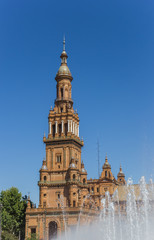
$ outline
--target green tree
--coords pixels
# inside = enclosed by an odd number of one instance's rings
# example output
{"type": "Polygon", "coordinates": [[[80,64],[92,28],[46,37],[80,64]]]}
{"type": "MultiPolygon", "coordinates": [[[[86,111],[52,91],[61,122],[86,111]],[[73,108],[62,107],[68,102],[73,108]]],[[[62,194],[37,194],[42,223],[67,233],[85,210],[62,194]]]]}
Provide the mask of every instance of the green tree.
{"type": "Polygon", "coordinates": [[[0,195],[0,201],[2,204],[2,239],[5,240],[16,240],[19,235],[19,231],[20,231],[21,237],[21,239],[24,239],[25,225],[25,214],[27,203],[27,198],[26,196],[23,198],[21,193],[19,192],[17,188],[13,187],[5,191],[2,191],[0,195]]]}

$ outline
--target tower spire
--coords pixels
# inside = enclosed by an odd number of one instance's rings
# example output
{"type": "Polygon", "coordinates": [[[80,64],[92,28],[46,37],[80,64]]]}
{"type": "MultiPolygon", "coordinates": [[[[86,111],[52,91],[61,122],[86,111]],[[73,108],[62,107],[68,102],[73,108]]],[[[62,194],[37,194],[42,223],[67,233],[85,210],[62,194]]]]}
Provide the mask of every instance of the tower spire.
{"type": "Polygon", "coordinates": [[[65,36],[64,34],[63,41],[63,51],[65,51],[65,36]]]}

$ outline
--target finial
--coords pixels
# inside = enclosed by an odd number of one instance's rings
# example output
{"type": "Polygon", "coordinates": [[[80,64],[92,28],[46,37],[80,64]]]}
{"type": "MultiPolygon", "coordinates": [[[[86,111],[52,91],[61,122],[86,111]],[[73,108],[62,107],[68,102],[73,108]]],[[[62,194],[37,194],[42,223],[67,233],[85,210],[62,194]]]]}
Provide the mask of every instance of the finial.
{"type": "Polygon", "coordinates": [[[44,138],[45,136],[45,131],[44,133],[44,138]]]}
{"type": "Polygon", "coordinates": [[[65,51],[65,36],[64,34],[63,41],[63,51],[65,51]]]}
{"type": "Polygon", "coordinates": [[[120,163],[120,172],[122,172],[122,167],[120,163]]]}
{"type": "Polygon", "coordinates": [[[28,192],[28,200],[30,200],[30,192],[28,192]]]}
{"type": "Polygon", "coordinates": [[[107,162],[108,161],[107,154],[106,152],[105,162],[106,161],[107,162]]]}

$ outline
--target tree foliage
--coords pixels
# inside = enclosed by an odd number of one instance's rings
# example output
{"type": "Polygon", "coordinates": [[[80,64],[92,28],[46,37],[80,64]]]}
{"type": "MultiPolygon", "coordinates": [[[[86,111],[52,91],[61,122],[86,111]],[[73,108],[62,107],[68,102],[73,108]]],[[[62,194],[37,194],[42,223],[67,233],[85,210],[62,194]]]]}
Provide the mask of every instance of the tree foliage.
{"type": "Polygon", "coordinates": [[[18,237],[13,234],[8,232],[9,231],[3,231],[2,234],[2,240],[18,240],[18,237]]]}
{"type": "Polygon", "coordinates": [[[5,240],[16,240],[19,235],[19,231],[20,231],[21,237],[21,239],[24,239],[25,223],[25,214],[27,203],[27,197],[25,197],[23,198],[21,193],[19,192],[17,188],[13,187],[5,191],[2,191],[0,195],[0,201],[2,204],[2,209],[1,213],[2,219],[2,238],[5,240]]]}

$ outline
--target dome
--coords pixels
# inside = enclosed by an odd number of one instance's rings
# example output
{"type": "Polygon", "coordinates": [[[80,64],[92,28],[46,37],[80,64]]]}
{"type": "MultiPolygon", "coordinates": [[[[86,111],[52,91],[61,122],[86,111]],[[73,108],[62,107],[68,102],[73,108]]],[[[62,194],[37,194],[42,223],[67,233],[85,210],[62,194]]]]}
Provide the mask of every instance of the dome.
{"type": "Polygon", "coordinates": [[[83,168],[82,167],[81,172],[85,172],[87,171],[83,168]]]}
{"type": "Polygon", "coordinates": [[[42,170],[47,170],[47,166],[45,165],[43,165],[42,168],[42,170]]]}
{"type": "Polygon", "coordinates": [[[46,161],[44,158],[41,170],[47,170],[46,161]]]}
{"type": "Polygon", "coordinates": [[[68,58],[67,54],[65,50],[65,38],[63,41],[63,50],[61,56],[60,55],[61,61],[61,65],[56,75],[56,78],[54,79],[58,80],[62,77],[66,76],[68,78],[71,80],[73,80],[73,78],[69,69],[67,65],[67,58],[68,58]]]}
{"type": "Polygon", "coordinates": [[[76,168],[76,167],[75,163],[71,163],[70,166],[70,168],[76,168]]]}
{"type": "Polygon", "coordinates": [[[107,156],[106,155],[104,166],[103,164],[103,169],[105,169],[110,168],[111,170],[111,166],[108,162],[107,156]]]}
{"type": "Polygon", "coordinates": [[[63,75],[72,76],[70,71],[67,65],[61,65],[58,71],[56,76],[63,75]]]}
{"type": "Polygon", "coordinates": [[[120,177],[125,177],[125,175],[122,170],[122,167],[120,165],[120,170],[117,176],[120,177]]]}

